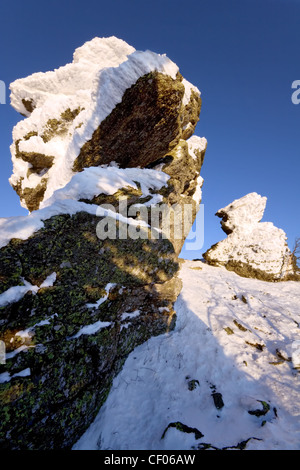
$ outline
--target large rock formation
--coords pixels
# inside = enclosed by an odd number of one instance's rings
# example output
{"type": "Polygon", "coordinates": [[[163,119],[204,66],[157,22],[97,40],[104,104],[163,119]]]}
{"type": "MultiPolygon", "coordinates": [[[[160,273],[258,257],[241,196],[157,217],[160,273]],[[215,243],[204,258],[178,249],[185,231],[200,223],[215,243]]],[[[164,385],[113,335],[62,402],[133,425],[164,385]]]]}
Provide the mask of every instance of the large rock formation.
{"type": "Polygon", "coordinates": [[[22,205],[32,211],[28,216],[0,219],[0,338],[6,345],[6,363],[0,366],[0,447],[12,449],[53,449],[71,447],[91,422],[108,394],[114,377],[120,369],[130,351],[152,336],[167,332],[174,327],[175,317],[173,306],[181,287],[177,274],[179,266],[178,255],[196,215],[201,198],[202,179],[199,175],[206,147],[206,139],[192,136],[200,110],[200,92],[180,76],[177,66],[166,57],[150,52],[138,52],[117,38],[95,39],[75,51],[73,63],[52,72],[35,74],[12,84],[12,105],[27,117],[14,128],[12,149],[14,171],[11,182],[20,196],[22,205]]]}
{"type": "Polygon", "coordinates": [[[270,222],[260,222],[263,216],[266,204],[267,198],[261,196],[256,193],[250,193],[219,210],[216,215],[221,218],[221,225],[223,230],[229,237],[212,246],[203,256],[208,263],[217,266],[224,266],[229,270],[233,270],[238,274],[245,277],[252,277],[268,281],[283,280],[291,278],[294,272],[293,257],[286,242],[287,237],[283,230],[277,228],[270,222]]]}
{"type": "Polygon", "coordinates": [[[137,51],[123,41],[116,38],[95,38],[75,51],[72,63],[51,72],[34,74],[11,84],[11,100],[13,107],[28,118],[16,125],[13,132],[14,142],[11,147],[14,169],[10,182],[21,198],[21,204],[31,211],[39,208],[41,201],[48,199],[56,189],[64,187],[74,173],[87,167],[101,165],[116,161],[120,167],[143,167],[163,157],[178,145],[180,139],[186,139],[192,135],[198,120],[201,104],[200,94],[198,89],[182,78],[176,65],[164,55],[137,51]]]}

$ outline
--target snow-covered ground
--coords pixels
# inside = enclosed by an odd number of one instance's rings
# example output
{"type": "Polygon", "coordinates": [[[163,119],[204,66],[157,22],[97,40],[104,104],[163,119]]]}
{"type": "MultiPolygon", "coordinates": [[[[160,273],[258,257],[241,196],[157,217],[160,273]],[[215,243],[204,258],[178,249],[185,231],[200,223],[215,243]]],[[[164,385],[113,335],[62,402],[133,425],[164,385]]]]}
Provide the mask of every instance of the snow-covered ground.
{"type": "Polygon", "coordinates": [[[148,450],[188,450],[192,448],[205,448],[207,443],[216,448],[236,446],[243,442],[246,449],[300,449],[300,426],[299,371],[295,366],[299,365],[296,341],[300,341],[300,282],[269,283],[241,277],[222,268],[209,266],[200,261],[184,261],[180,275],[183,281],[183,289],[176,303],[177,323],[174,331],[151,339],[133,351],[128,358],[122,370],[115,379],[107,400],[92,425],[75,445],[73,449],[148,450]],[[194,432],[184,432],[174,425],[166,429],[170,423],[178,423],[199,430],[203,437],[194,432]]]}

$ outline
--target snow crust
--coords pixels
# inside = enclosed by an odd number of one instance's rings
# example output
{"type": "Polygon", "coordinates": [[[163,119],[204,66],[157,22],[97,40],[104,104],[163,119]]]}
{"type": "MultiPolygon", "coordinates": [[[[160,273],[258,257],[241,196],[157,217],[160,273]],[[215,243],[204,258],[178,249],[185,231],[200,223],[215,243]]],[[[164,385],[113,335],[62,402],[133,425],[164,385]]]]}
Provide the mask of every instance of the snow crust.
{"type": "MultiPolygon", "coordinates": [[[[86,325],[79,330],[76,334],[71,337],[67,338],[70,340],[75,339],[83,335],[90,335],[94,334],[100,330],[100,329],[109,327],[114,323],[112,322],[107,322],[97,321],[92,324],[86,325]]],[[[108,283],[105,288],[106,294],[102,297],[95,303],[89,303],[85,305],[89,308],[99,308],[99,306],[103,304],[108,298],[109,293],[111,288],[112,288],[116,285],[113,283],[108,283]]]]}
{"type": "Polygon", "coordinates": [[[190,155],[195,159],[197,158],[197,151],[201,151],[200,152],[206,149],[207,144],[207,140],[205,137],[201,137],[194,135],[185,141],[187,142],[190,155]]]}
{"type": "MultiPolygon", "coordinates": [[[[161,171],[153,169],[127,168],[121,169],[116,165],[102,165],[104,166],[86,168],[81,172],[74,175],[69,183],[63,188],[56,190],[52,196],[47,200],[42,202],[41,209],[34,211],[27,216],[23,216],[4,218],[0,218],[0,248],[8,243],[13,238],[26,239],[44,226],[43,221],[59,214],[67,214],[72,215],[80,211],[84,211],[97,216],[109,215],[122,221],[128,224],[138,225],[140,223],[131,218],[125,218],[109,209],[105,210],[97,205],[80,202],[79,199],[91,199],[95,196],[102,194],[111,195],[123,188],[131,187],[137,190],[139,184],[143,197],[151,195],[153,191],[158,190],[167,184],[169,177],[170,176],[161,171]]],[[[157,204],[162,201],[162,196],[155,194],[152,197],[145,205],[157,204]]],[[[7,295],[18,295],[16,291],[25,293],[25,287],[21,289],[11,288],[15,290],[10,292],[7,295]]],[[[1,293],[0,298],[0,306],[1,302],[1,293]]]]}
{"type": "Polygon", "coordinates": [[[114,380],[109,396],[92,425],[75,445],[73,449],[130,450],[142,449],[153,450],[188,450],[205,442],[219,448],[232,446],[249,439],[246,449],[287,450],[299,450],[300,434],[299,373],[290,359],[299,336],[299,317],[300,286],[298,282],[269,283],[252,279],[243,278],[223,268],[213,267],[201,262],[184,261],[180,274],[183,282],[183,289],[175,305],[177,320],[175,331],[151,339],[134,350],[129,356],[122,370],[114,380]],[[168,430],[163,440],[162,435],[169,423],[179,421],[190,427],[195,427],[205,435],[197,441],[193,433],[188,434],[173,428],[168,430]],[[212,395],[214,391],[221,394],[224,404],[222,409],[216,409],[212,395]],[[271,408],[265,415],[258,417],[248,413],[262,408],[263,401],[271,408]],[[199,380],[199,385],[193,390],[188,389],[189,380],[199,380]]]}
{"type": "MultiPolygon", "coordinates": [[[[57,316],[57,312],[44,320],[42,320],[25,330],[21,330],[15,333],[15,337],[20,337],[23,341],[27,341],[31,342],[32,339],[35,333],[34,332],[35,328],[38,327],[50,324],[50,320],[56,316],[57,316]]],[[[35,348],[37,346],[34,344],[29,344],[24,344],[9,353],[6,353],[6,359],[10,359],[14,357],[20,353],[27,350],[31,348],[35,348]]]]}
{"type": "Polygon", "coordinates": [[[88,100],[88,93],[98,85],[95,82],[97,73],[104,68],[117,67],[126,60],[129,55],[136,51],[135,49],[124,41],[115,37],[101,38],[97,37],[76,49],[73,55],[73,62],[54,70],[45,73],[41,72],[35,73],[25,78],[19,79],[15,81],[10,85],[11,95],[11,104],[19,113],[29,116],[30,112],[27,111],[22,102],[23,99],[32,100],[36,108],[43,106],[48,99],[54,95],[79,96],[83,95],[84,100],[88,100]]]}
{"type": "Polygon", "coordinates": [[[92,324],[88,325],[87,325],[80,329],[75,335],[68,339],[74,339],[79,337],[82,335],[90,335],[94,334],[100,330],[100,329],[105,328],[112,325],[112,322],[106,322],[98,321],[92,324]]]}
{"type": "Polygon", "coordinates": [[[111,217],[124,223],[139,226],[149,227],[147,226],[149,225],[142,221],[125,217],[109,209],[105,209],[95,204],[89,204],[75,200],[63,199],[55,202],[48,207],[34,211],[26,216],[21,216],[6,218],[0,218],[0,248],[8,244],[11,239],[16,238],[23,240],[25,240],[37,231],[44,227],[44,221],[56,215],[67,214],[71,216],[79,212],[84,212],[101,217],[111,217]]]}
{"type": "MultiPolygon", "coordinates": [[[[40,288],[53,286],[56,279],[56,273],[53,273],[47,277],[43,283],[39,286],[33,285],[24,279],[23,278],[24,286],[14,286],[10,288],[1,294],[0,295],[0,307],[3,307],[7,305],[18,301],[29,291],[34,292],[32,293],[37,293],[40,288]]],[[[1,223],[1,218],[0,221],[1,223]]]]}
{"type": "Polygon", "coordinates": [[[16,336],[20,337],[25,340],[29,339],[29,340],[34,336],[34,332],[35,328],[40,326],[49,325],[51,319],[58,315],[57,312],[49,317],[37,323],[30,327],[25,330],[21,330],[15,333],[15,337],[16,336]]]}
{"type": "MultiPolygon", "coordinates": [[[[175,80],[178,69],[177,65],[164,55],[157,54],[150,51],[141,52],[136,50],[123,41],[113,37],[108,38],[95,38],[76,50],[73,58],[73,62],[53,71],[42,73],[36,73],[26,78],[17,80],[10,85],[12,106],[28,118],[15,125],[13,132],[13,142],[19,141],[19,150],[25,152],[33,152],[54,157],[54,162],[51,168],[44,174],[28,173],[31,164],[16,157],[15,143],[11,147],[13,166],[13,173],[10,179],[10,184],[15,185],[22,179],[22,189],[36,187],[43,177],[47,177],[47,188],[44,196],[44,200],[48,199],[56,189],[64,187],[70,180],[73,174],[72,170],[73,164],[84,143],[89,140],[99,125],[111,112],[122,99],[124,92],[136,82],[140,77],[153,71],[157,71],[170,76],[175,80]],[[80,109],[79,113],[69,125],[68,131],[63,135],[57,136],[45,143],[41,137],[47,127],[47,122],[51,119],[61,120],[61,115],[68,109],[73,110],[80,109]],[[31,100],[35,107],[32,113],[27,112],[23,103],[23,99],[31,100]],[[38,134],[24,140],[24,137],[33,132],[38,134]]],[[[184,102],[188,102],[192,88],[199,95],[199,90],[184,79],[185,90],[184,102]]]]}
{"type": "Polygon", "coordinates": [[[15,374],[11,375],[7,372],[0,374],[0,383],[2,383],[9,382],[12,378],[19,377],[26,377],[31,375],[31,371],[30,368],[27,368],[15,374]]]}
{"type": "Polygon", "coordinates": [[[56,273],[54,272],[51,274],[50,274],[40,286],[40,288],[43,288],[52,287],[54,283],[56,280],[56,273]]]}
{"type": "Polygon", "coordinates": [[[150,169],[129,168],[121,169],[116,166],[106,166],[92,167],[86,168],[81,172],[74,175],[69,183],[63,188],[56,191],[51,198],[41,203],[41,208],[47,207],[56,202],[67,199],[79,200],[80,199],[91,199],[95,196],[102,194],[111,195],[115,193],[120,189],[130,187],[138,190],[137,181],[140,185],[144,197],[150,195],[150,189],[158,190],[167,184],[169,176],[161,171],[150,169]]]}
{"type": "Polygon", "coordinates": [[[199,89],[183,78],[182,82],[185,88],[185,91],[183,99],[183,104],[185,105],[189,104],[192,92],[193,90],[196,94],[200,95],[200,93],[199,89]]]}
{"type": "Polygon", "coordinates": [[[35,347],[34,345],[26,346],[28,345],[23,345],[13,351],[9,353],[6,353],[6,360],[10,359],[14,357],[21,352],[29,349],[35,347]]]}
{"type": "Polygon", "coordinates": [[[3,307],[11,303],[13,303],[18,301],[29,291],[33,291],[31,292],[35,293],[39,290],[38,286],[35,286],[29,283],[28,281],[24,280],[24,285],[22,286],[14,286],[10,288],[1,294],[0,295],[0,307],[3,307]]]}
{"type": "Polygon", "coordinates": [[[201,204],[200,203],[202,199],[202,189],[201,189],[203,185],[204,181],[204,180],[200,174],[197,178],[196,183],[197,184],[195,193],[193,195],[193,199],[195,200],[197,204],[201,204]]]}
{"type": "Polygon", "coordinates": [[[140,310],[136,309],[138,310],[136,310],[132,312],[124,312],[121,317],[122,322],[123,321],[128,318],[132,319],[133,318],[134,318],[140,315],[140,310]]]}
{"type": "Polygon", "coordinates": [[[251,231],[262,219],[265,210],[267,199],[254,192],[236,200],[227,206],[219,210],[216,215],[221,217],[225,214],[226,218],[222,222],[222,228],[232,231],[242,228],[245,231],[251,231]]]}

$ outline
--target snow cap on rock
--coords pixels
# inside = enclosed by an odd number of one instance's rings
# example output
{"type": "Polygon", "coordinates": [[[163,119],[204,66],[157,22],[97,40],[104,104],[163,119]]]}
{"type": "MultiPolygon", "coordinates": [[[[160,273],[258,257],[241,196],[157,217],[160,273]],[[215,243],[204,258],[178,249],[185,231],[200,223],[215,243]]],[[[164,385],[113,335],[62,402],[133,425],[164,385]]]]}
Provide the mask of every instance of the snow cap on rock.
{"type": "Polygon", "coordinates": [[[55,190],[62,188],[70,181],[73,175],[87,167],[105,165],[115,162],[121,167],[144,167],[165,155],[177,145],[180,139],[187,139],[192,136],[199,118],[201,104],[200,91],[182,77],[176,64],[163,54],[157,54],[148,50],[143,52],[137,51],[121,39],[110,38],[95,38],[77,49],[73,56],[73,62],[52,71],[35,73],[29,77],[17,80],[10,85],[12,106],[27,118],[18,123],[13,130],[13,142],[11,149],[14,171],[9,181],[20,197],[22,205],[31,211],[39,208],[42,201],[49,199],[55,190]]]}
{"type": "Polygon", "coordinates": [[[251,277],[269,281],[280,280],[285,280],[293,272],[292,263],[292,255],[289,249],[286,241],[287,237],[284,231],[276,227],[271,222],[260,222],[263,216],[267,199],[254,192],[236,200],[218,211],[216,215],[222,218],[221,225],[223,230],[229,237],[212,246],[203,256],[209,264],[220,266],[224,266],[229,270],[235,271],[236,273],[245,277],[251,277]]]}
{"type": "Polygon", "coordinates": [[[232,203],[221,209],[215,214],[222,219],[221,223],[223,231],[228,234],[241,227],[247,230],[256,224],[261,221],[266,206],[267,198],[260,195],[255,192],[253,192],[239,199],[234,200],[232,203]]]}

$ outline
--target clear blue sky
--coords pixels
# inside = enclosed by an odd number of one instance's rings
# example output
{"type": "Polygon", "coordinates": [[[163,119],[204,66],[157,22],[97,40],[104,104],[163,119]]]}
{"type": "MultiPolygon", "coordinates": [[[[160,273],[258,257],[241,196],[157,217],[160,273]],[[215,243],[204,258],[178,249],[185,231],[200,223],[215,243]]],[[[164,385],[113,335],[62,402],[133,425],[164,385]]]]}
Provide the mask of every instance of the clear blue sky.
{"type": "MultiPolygon", "coordinates": [[[[299,56],[300,52],[300,1],[296,0],[162,0],[112,0],[108,1],[96,0],[74,1],[62,0],[13,0],[1,3],[0,58],[0,77],[6,84],[35,72],[51,70],[72,61],[73,49],[96,36],[102,37],[114,35],[123,39],[139,50],[149,49],[159,53],[165,53],[178,65],[183,76],[197,86],[202,92],[203,106],[196,134],[207,137],[208,146],[202,174],[204,178],[203,201],[205,208],[205,242],[201,253],[183,253],[187,257],[197,257],[214,243],[225,237],[215,213],[220,208],[250,192],[255,191],[268,198],[264,221],[270,221],[287,232],[289,247],[293,245],[295,237],[300,235],[299,213],[300,137],[300,105],[294,105],[291,100],[293,80],[300,80],[299,56]]],[[[7,182],[13,168],[9,150],[12,128],[21,117],[9,106],[9,91],[7,88],[7,105],[0,105],[0,169],[0,218],[28,213],[19,206],[19,199],[7,182]]]]}

